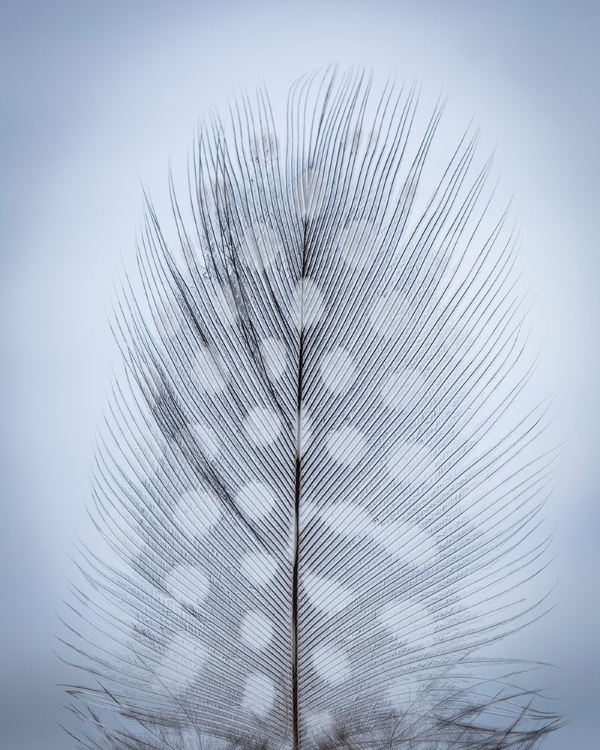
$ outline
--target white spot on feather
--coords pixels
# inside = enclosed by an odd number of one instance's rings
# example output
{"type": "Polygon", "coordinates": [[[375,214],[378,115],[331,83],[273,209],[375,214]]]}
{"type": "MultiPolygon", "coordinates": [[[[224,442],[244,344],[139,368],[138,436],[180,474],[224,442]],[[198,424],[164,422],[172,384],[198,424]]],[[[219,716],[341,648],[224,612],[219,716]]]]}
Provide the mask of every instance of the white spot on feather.
{"type": "Polygon", "coordinates": [[[245,615],[241,625],[240,634],[243,641],[249,646],[257,651],[262,651],[266,649],[271,640],[273,632],[273,625],[267,617],[258,612],[250,612],[245,615]]]}
{"type": "Polygon", "coordinates": [[[334,393],[339,394],[343,393],[348,390],[355,380],[355,366],[353,362],[353,357],[343,347],[338,347],[325,355],[320,364],[321,373],[325,386],[334,393]]]}
{"type": "Polygon", "coordinates": [[[249,553],[243,557],[241,564],[241,569],[246,578],[257,587],[261,587],[266,585],[274,578],[277,568],[277,561],[270,555],[266,553],[249,553]]]}
{"type": "Polygon", "coordinates": [[[311,656],[311,660],[313,667],[321,679],[336,686],[346,680],[350,672],[350,662],[345,652],[340,648],[329,644],[325,644],[315,649],[311,656]]]}
{"type": "Polygon", "coordinates": [[[253,159],[260,162],[264,162],[271,161],[276,158],[278,151],[278,143],[275,133],[264,130],[256,135],[252,136],[250,146],[250,151],[253,159]]]}
{"type": "Polygon", "coordinates": [[[242,512],[253,521],[258,521],[267,516],[276,505],[276,497],[273,491],[265,484],[258,482],[249,482],[240,489],[236,496],[236,503],[242,512]]]}
{"type": "Polygon", "coordinates": [[[329,615],[337,614],[354,601],[355,595],[351,590],[334,580],[311,572],[305,572],[302,576],[302,587],[311,604],[329,615]]]}
{"type": "Polygon", "coordinates": [[[242,702],[241,706],[259,718],[265,718],[273,708],[275,695],[275,687],[273,682],[267,675],[256,673],[249,676],[245,681],[242,702]]]}
{"type": "Polygon", "coordinates": [[[237,322],[238,312],[235,300],[230,288],[217,286],[213,288],[213,305],[216,314],[221,323],[225,323],[233,326],[237,322]]]}
{"type": "Polygon", "coordinates": [[[247,228],[242,245],[242,251],[245,262],[251,267],[261,271],[270,268],[281,254],[282,250],[282,241],[278,231],[264,223],[258,222],[247,228]]]}
{"type": "Polygon", "coordinates": [[[345,147],[349,149],[352,154],[357,153],[360,147],[362,139],[362,130],[360,125],[355,125],[348,129],[347,134],[345,140],[345,147]]]}
{"type": "Polygon", "coordinates": [[[366,448],[366,440],[359,429],[351,426],[346,426],[330,433],[327,437],[327,448],[333,460],[342,465],[350,467],[357,464],[360,460],[366,448]]]}
{"type": "Polygon", "coordinates": [[[333,533],[350,538],[363,537],[384,548],[398,560],[417,566],[430,565],[435,557],[437,550],[435,539],[427,530],[423,529],[416,523],[409,521],[395,520],[383,522],[378,521],[361,507],[346,500],[326,505],[320,509],[311,506],[308,517],[303,514],[302,518],[304,525],[316,515],[333,533]]]}
{"type": "Polygon", "coordinates": [[[265,338],[261,343],[261,349],[265,365],[270,374],[277,379],[282,377],[288,367],[288,357],[283,342],[273,337],[265,338]]]}
{"type": "Polygon", "coordinates": [[[407,563],[416,567],[430,566],[435,558],[437,548],[434,538],[425,530],[420,528],[418,524],[407,521],[394,521],[379,527],[378,531],[374,536],[374,540],[386,548],[388,552],[401,562],[407,563]]]}
{"type": "Polygon", "coordinates": [[[223,391],[226,386],[226,370],[223,360],[213,351],[205,346],[200,346],[197,352],[194,364],[194,372],[197,378],[200,388],[209,393],[213,394],[223,391]]]}
{"type": "Polygon", "coordinates": [[[256,407],[249,412],[245,422],[245,428],[248,435],[255,444],[260,447],[265,447],[273,443],[280,434],[282,427],[280,418],[272,409],[264,407],[256,407]]]}

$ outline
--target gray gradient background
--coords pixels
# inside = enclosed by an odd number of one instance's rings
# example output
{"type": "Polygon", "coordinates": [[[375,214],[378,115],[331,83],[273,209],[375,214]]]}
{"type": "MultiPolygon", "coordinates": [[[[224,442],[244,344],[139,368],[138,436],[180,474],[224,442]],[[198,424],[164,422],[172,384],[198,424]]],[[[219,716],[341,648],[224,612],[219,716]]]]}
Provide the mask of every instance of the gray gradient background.
{"type": "Polygon", "coordinates": [[[226,102],[226,95],[264,79],[277,99],[297,75],[331,61],[368,64],[377,72],[418,77],[431,91],[447,90],[454,110],[482,122],[486,139],[497,146],[503,181],[516,195],[524,237],[522,261],[536,300],[531,323],[543,343],[543,359],[536,383],[541,394],[553,393],[558,413],[553,430],[567,439],[560,483],[547,512],[556,531],[552,575],[558,582],[551,614],[520,637],[520,653],[559,665],[551,678],[570,707],[572,723],[543,747],[590,750],[598,747],[600,610],[598,578],[600,517],[597,495],[599,402],[598,316],[599,269],[597,239],[600,157],[597,122],[600,111],[600,2],[546,0],[495,2],[235,2],[207,3],[62,0],[5,2],[0,3],[0,160],[1,317],[2,475],[0,529],[0,749],[5,750],[51,750],[73,746],[58,727],[60,691],[55,687],[66,675],[53,653],[57,602],[64,594],[72,537],[90,533],[83,506],[89,495],[89,465],[116,352],[106,322],[112,287],[123,262],[130,263],[142,207],[140,182],[164,200],[169,157],[183,164],[198,115],[226,102]]]}

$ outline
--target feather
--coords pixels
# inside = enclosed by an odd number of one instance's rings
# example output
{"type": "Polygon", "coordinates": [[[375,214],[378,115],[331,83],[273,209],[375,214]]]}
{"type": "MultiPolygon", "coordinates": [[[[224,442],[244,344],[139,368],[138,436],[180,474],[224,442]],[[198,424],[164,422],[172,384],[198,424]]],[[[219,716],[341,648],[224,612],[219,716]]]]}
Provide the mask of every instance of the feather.
{"type": "Polygon", "coordinates": [[[477,134],[462,137],[432,194],[423,201],[417,188],[445,105],[440,100],[418,136],[418,90],[389,83],[377,99],[364,72],[326,72],[302,78],[290,91],[285,139],[278,133],[266,92],[233,105],[227,125],[214,117],[199,133],[189,171],[189,192],[183,202],[170,184],[177,243],[168,239],[149,200],[138,255],[137,281],[127,276],[116,307],[115,331],[125,357],[97,454],[92,515],[106,546],[102,553],[80,546],[79,565],[84,584],[74,586],[66,620],[76,665],[92,677],[68,690],[70,710],[85,723],[72,733],[89,748],[387,748],[470,749],[531,748],[561,722],[523,676],[526,666],[497,659],[489,647],[540,615],[544,597],[531,601],[524,586],[545,567],[547,539],[538,533],[543,504],[552,484],[556,452],[536,449],[549,417],[547,402],[524,414],[515,408],[534,367],[525,355],[524,313],[513,270],[518,237],[505,212],[491,219],[486,181],[492,161],[474,169],[477,134]]]}

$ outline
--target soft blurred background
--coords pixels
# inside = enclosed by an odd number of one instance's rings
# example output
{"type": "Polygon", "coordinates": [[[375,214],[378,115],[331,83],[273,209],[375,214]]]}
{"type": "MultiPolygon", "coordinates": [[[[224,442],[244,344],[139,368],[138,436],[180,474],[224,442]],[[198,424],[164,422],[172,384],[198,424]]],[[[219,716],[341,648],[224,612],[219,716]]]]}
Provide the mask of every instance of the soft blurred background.
{"type": "Polygon", "coordinates": [[[55,656],[58,602],[65,594],[73,539],[89,532],[85,513],[94,440],[109,388],[111,367],[118,359],[106,322],[114,285],[123,265],[131,264],[142,213],[141,184],[164,205],[168,163],[184,166],[200,114],[226,109],[228,97],[265,81],[275,102],[283,102],[288,86],[298,75],[328,63],[366,64],[383,78],[390,72],[421,81],[428,94],[449,93],[449,120],[466,125],[472,117],[482,125],[485,142],[496,147],[503,185],[515,194],[523,236],[522,263],[535,303],[530,319],[544,349],[535,387],[556,399],[555,435],[566,440],[559,484],[547,512],[556,533],[551,574],[557,584],[552,612],[521,637],[522,655],[554,663],[552,681],[569,708],[571,723],[543,746],[548,749],[595,750],[600,706],[599,504],[596,494],[600,419],[598,337],[600,270],[597,243],[600,154],[597,122],[600,111],[600,4],[594,0],[504,0],[500,2],[345,0],[184,2],[60,0],[3,0],[0,4],[0,195],[2,366],[0,370],[2,406],[0,568],[2,615],[0,619],[0,749],[5,750],[56,750],[75,746],[60,728],[60,683],[68,674],[55,656]]]}

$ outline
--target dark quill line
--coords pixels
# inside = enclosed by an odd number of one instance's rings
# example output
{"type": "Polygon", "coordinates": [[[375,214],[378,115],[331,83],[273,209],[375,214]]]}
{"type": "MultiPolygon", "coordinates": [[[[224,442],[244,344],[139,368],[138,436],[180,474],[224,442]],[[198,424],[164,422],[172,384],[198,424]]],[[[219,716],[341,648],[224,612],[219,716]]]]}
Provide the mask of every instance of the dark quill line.
{"type": "MultiPolygon", "coordinates": [[[[304,353],[305,337],[304,316],[304,295],[301,294],[301,307],[299,315],[299,327],[300,331],[297,376],[297,395],[296,399],[297,417],[295,470],[294,483],[294,521],[293,534],[294,550],[292,580],[292,653],[291,671],[292,687],[292,728],[293,750],[298,750],[300,743],[299,688],[299,666],[298,662],[299,650],[298,646],[299,626],[298,620],[299,612],[299,575],[300,553],[300,510],[302,486],[302,417],[304,370],[304,353]]],[[[303,257],[301,278],[304,278],[305,268],[307,226],[305,221],[303,239],[303,257]]]]}

